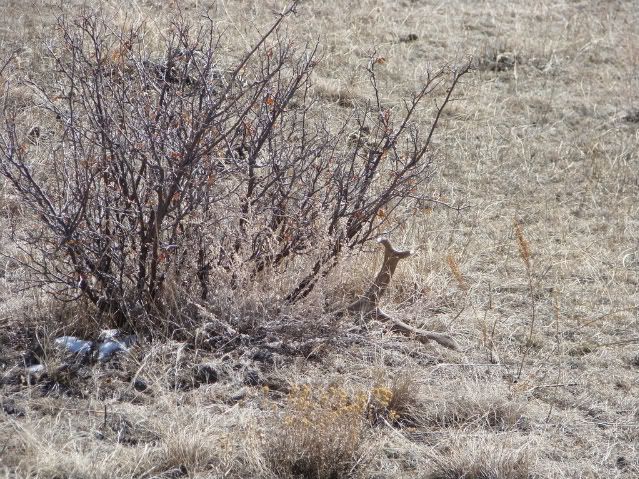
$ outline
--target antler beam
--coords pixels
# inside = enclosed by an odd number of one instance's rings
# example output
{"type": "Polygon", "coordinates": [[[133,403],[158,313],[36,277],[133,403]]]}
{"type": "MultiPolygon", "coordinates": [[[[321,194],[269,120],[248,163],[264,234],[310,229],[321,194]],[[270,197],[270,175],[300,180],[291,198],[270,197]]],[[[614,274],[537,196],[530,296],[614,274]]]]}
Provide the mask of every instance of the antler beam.
{"type": "Polygon", "coordinates": [[[413,336],[421,342],[426,343],[432,340],[449,349],[458,350],[458,345],[449,335],[428,331],[416,328],[390,316],[381,310],[379,306],[379,300],[386,290],[400,260],[408,257],[413,253],[409,251],[400,251],[395,249],[387,238],[379,238],[378,242],[384,246],[385,250],[383,264],[373,283],[364,294],[347,308],[350,313],[357,314],[364,318],[372,318],[387,322],[392,323],[392,329],[408,336],[413,336]]]}

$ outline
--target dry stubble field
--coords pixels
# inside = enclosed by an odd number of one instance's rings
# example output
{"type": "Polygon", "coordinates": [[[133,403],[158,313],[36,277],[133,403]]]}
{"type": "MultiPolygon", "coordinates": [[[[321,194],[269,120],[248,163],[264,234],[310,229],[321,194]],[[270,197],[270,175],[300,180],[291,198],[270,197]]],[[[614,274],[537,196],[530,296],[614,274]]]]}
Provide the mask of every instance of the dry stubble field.
{"type": "MultiPolygon", "coordinates": [[[[36,290],[18,294],[13,275],[0,271],[0,471],[8,477],[75,478],[142,477],[295,477],[554,478],[639,477],[639,153],[639,11],[632,1],[359,1],[304,1],[288,25],[292,39],[320,39],[323,58],[315,73],[314,95],[336,112],[370,95],[362,70],[372,49],[384,58],[382,82],[391,102],[405,96],[424,67],[473,57],[476,68],[463,79],[437,133],[437,176],[428,187],[438,200],[464,209],[448,208],[438,203],[411,215],[391,237],[396,244],[415,248],[417,255],[401,263],[385,308],[415,326],[451,333],[462,350],[451,351],[391,333],[375,322],[362,329],[354,323],[335,325],[312,315],[292,327],[312,329],[313,322],[338,332],[305,354],[289,356],[239,348],[227,353],[194,348],[166,339],[146,340],[116,365],[98,365],[68,374],[52,349],[45,359],[48,379],[39,384],[25,379],[23,355],[35,342],[44,343],[68,329],[79,313],[52,303],[36,290]],[[195,382],[190,375],[195,364],[213,364],[219,380],[195,382]],[[521,255],[527,244],[529,269],[521,255]]],[[[58,11],[55,2],[1,0],[0,49],[3,54],[19,46],[20,66],[38,76],[38,44],[49,36],[58,11]]],[[[180,3],[185,16],[194,16],[209,3],[237,48],[272,19],[272,2],[229,1],[180,3]]],[[[103,8],[117,22],[146,20],[150,28],[160,28],[173,7],[159,1],[109,2],[103,8]]],[[[333,279],[354,293],[364,288],[381,261],[372,246],[346,262],[333,279]]],[[[4,183],[0,192],[0,221],[6,226],[17,219],[11,191],[4,183]]],[[[0,229],[0,249],[12,251],[7,226],[0,229]]]]}

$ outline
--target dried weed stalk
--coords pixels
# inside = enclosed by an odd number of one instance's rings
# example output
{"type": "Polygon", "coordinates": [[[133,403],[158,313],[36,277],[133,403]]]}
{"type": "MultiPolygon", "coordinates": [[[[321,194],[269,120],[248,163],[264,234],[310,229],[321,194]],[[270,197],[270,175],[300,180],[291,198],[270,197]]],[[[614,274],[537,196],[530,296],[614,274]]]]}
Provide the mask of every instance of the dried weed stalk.
{"type": "Polygon", "coordinates": [[[468,284],[460,268],[459,264],[453,255],[449,254],[446,258],[449,268],[459,286],[463,291],[467,291],[469,288],[468,284]]]}
{"type": "Polygon", "coordinates": [[[535,294],[533,280],[533,269],[531,259],[531,254],[529,244],[523,232],[523,228],[519,222],[514,221],[514,231],[521,259],[525,265],[528,283],[531,311],[530,326],[527,339],[517,373],[517,379],[520,379],[526,359],[533,345],[533,338],[536,315],[536,309],[535,294]]]}

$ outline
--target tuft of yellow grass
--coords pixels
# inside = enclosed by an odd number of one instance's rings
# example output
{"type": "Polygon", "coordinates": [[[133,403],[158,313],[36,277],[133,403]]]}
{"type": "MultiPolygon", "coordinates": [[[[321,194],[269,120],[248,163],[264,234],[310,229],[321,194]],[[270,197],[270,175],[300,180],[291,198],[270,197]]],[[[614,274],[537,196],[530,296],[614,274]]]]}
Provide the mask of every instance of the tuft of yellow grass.
{"type": "Polygon", "coordinates": [[[365,413],[367,409],[368,397],[362,393],[351,396],[342,387],[332,386],[322,392],[315,390],[308,385],[294,386],[287,399],[283,412],[274,428],[270,433],[269,461],[271,469],[280,477],[300,477],[322,479],[345,476],[352,472],[362,459],[362,447],[365,436],[365,413]]]}

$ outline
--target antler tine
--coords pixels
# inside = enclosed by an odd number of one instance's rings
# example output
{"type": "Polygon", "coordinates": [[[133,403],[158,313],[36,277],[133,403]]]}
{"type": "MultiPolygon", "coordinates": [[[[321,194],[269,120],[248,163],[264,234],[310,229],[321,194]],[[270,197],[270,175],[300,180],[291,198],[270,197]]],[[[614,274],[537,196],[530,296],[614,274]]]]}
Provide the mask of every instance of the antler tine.
{"type": "Polygon", "coordinates": [[[413,254],[413,250],[403,250],[405,251],[396,250],[392,245],[389,239],[385,237],[378,237],[377,242],[383,245],[385,249],[385,255],[390,255],[399,257],[401,259],[405,258],[413,254]]]}

